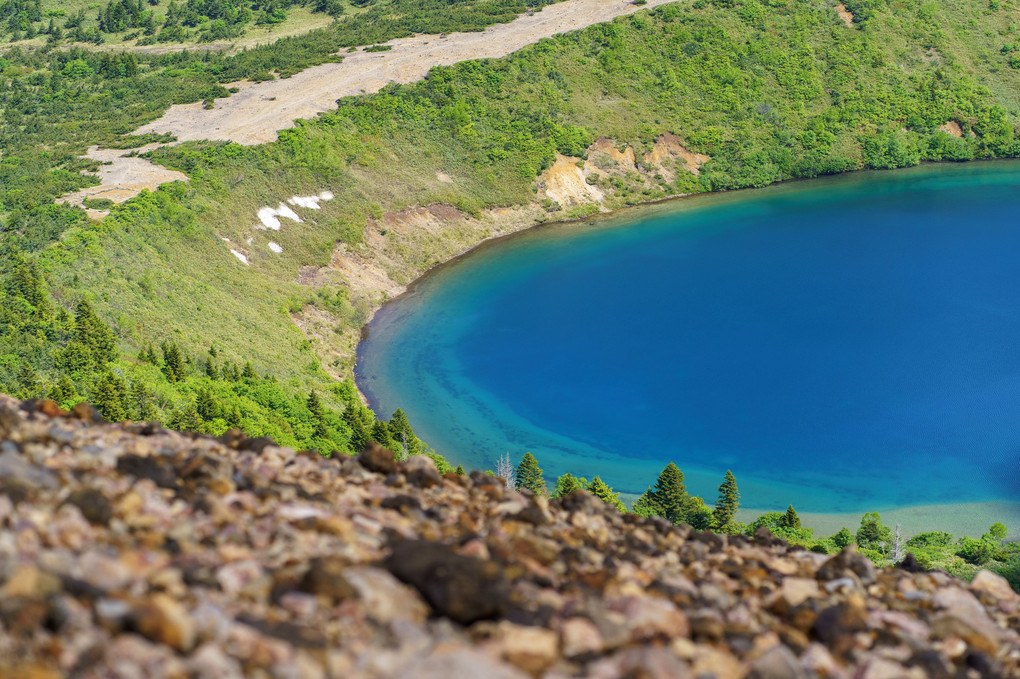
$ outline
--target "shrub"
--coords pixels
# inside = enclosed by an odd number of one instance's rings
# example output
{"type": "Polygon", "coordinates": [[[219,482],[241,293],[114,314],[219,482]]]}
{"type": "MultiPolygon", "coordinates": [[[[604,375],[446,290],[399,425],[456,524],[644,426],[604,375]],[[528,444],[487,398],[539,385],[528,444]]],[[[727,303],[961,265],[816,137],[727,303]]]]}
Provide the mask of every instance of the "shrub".
{"type": "Polygon", "coordinates": [[[994,558],[997,546],[992,542],[987,540],[964,537],[960,539],[960,546],[957,552],[959,556],[969,563],[976,565],[983,565],[994,558]]]}
{"type": "Polygon", "coordinates": [[[954,536],[947,532],[934,531],[919,534],[907,540],[907,545],[911,547],[946,547],[953,543],[954,536]]]}

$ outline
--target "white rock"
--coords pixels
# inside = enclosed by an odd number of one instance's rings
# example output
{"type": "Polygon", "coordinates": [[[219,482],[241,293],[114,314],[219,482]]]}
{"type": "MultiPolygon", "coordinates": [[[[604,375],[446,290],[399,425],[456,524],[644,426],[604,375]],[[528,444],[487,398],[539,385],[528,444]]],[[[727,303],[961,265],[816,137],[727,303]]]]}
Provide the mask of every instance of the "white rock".
{"type": "Polygon", "coordinates": [[[268,242],[268,246],[271,251],[278,254],[283,252],[283,248],[278,244],[274,242],[268,242]]]}
{"type": "Polygon", "coordinates": [[[232,249],[229,251],[240,261],[244,264],[249,265],[248,257],[236,250],[232,249]]]}

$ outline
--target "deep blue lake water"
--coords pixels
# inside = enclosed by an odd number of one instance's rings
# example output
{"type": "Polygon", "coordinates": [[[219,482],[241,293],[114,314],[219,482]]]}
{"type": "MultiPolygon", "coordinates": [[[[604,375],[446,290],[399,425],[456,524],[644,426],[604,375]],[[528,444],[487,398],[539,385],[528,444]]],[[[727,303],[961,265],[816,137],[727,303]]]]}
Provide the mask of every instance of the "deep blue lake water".
{"type": "Polygon", "coordinates": [[[783,508],[791,502],[801,511],[845,512],[933,503],[1020,499],[1020,163],[981,163],[862,174],[677,201],[588,223],[547,226],[486,246],[431,274],[377,314],[359,351],[358,384],[381,416],[403,407],[417,432],[439,452],[468,468],[493,468],[498,454],[534,452],[551,483],[558,474],[600,475],[619,492],[641,493],[670,459],[686,473],[688,488],[712,502],[726,469],[736,474],[745,506],[783,508]]]}

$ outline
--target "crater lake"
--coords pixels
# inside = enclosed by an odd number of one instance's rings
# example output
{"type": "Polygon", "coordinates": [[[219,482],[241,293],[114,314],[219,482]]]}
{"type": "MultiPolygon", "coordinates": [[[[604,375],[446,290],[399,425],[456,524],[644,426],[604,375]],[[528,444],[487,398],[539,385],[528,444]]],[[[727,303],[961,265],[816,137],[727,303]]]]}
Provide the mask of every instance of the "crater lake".
{"type": "Polygon", "coordinates": [[[376,314],[359,349],[358,385],[380,417],[402,407],[421,438],[456,465],[487,470],[507,451],[516,464],[526,450],[536,455],[550,485],[560,473],[600,477],[620,492],[640,495],[670,460],[685,472],[688,489],[712,503],[727,468],[736,475],[745,507],[831,513],[962,503],[1017,502],[1020,493],[1020,163],[998,162],[932,166],[819,179],[733,193],[705,195],[629,210],[585,222],[548,225],[490,243],[428,274],[376,314]]]}

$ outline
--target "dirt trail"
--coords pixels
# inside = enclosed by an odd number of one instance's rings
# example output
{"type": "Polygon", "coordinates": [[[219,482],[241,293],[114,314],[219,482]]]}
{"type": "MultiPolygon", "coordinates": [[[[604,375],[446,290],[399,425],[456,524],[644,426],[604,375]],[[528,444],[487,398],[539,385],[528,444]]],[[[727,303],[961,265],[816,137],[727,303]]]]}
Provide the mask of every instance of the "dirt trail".
{"type": "Polygon", "coordinates": [[[325,64],[307,69],[287,79],[241,85],[239,92],[217,102],[212,110],[204,110],[201,103],[173,106],[161,118],[138,129],[134,134],[171,132],[180,140],[222,140],[251,145],[276,141],[278,130],[293,127],[295,120],[313,117],[322,112],[334,109],[338,98],[377,91],[390,82],[410,83],[424,78],[432,67],[473,59],[502,57],[545,38],[674,1],[670,0],[650,0],[640,6],[619,0],[566,0],[505,24],[496,25],[480,32],[452,33],[445,36],[423,35],[389,41],[392,50],[384,52],[357,52],[346,55],[342,63],[325,64]]]}

